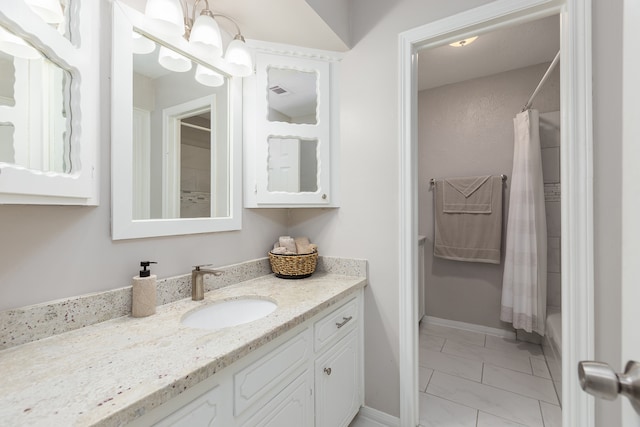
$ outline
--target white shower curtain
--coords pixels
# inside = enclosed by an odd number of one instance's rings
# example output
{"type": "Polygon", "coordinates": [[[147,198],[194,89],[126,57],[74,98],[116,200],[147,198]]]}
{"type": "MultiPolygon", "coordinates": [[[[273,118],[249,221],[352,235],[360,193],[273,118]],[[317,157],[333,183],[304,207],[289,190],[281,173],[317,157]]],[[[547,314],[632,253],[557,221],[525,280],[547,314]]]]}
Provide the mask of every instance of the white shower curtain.
{"type": "Polygon", "coordinates": [[[546,314],[547,242],[547,237],[539,128],[539,116],[537,110],[527,110],[514,117],[514,155],[506,236],[505,260],[502,291],[501,320],[512,323],[515,328],[544,335],[546,314]]]}

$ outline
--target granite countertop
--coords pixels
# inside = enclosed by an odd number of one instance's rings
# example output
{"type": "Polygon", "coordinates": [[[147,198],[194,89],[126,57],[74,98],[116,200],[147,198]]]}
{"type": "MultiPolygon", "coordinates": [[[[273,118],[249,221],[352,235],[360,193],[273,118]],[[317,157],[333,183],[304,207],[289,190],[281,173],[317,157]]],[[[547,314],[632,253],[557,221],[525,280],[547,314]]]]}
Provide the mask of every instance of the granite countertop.
{"type": "Polygon", "coordinates": [[[0,419],[4,425],[120,425],[140,416],[208,377],[365,286],[367,278],[317,272],[312,277],[301,280],[282,280],[270,275],[242,282],[206,293],[204,301],[181,300],[158,307],[156,314],[145,318],[122,317],[0,351],[0,370],[2,377],[0,388],[0,419]],[[215,331],[195,329],[180,325],[180,319],[186,312],[213,302],[245,296],[255,296],[276,301],[279,307],[265,318],[249,323],[215,331]]]}

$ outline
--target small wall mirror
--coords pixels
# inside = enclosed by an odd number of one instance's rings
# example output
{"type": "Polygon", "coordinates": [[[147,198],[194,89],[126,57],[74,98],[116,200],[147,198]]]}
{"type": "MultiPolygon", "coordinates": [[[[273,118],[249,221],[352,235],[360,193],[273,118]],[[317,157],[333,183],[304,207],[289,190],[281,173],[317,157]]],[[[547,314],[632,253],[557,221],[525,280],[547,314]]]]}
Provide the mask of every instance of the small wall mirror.
{"type": "Polygon", "coordinates": [[[241,115],[237,101],[241,97],[239,83],[190,52],[188,47],[152,34],[151,30],[135,28],[122,11],[114,8],[113,141],[113,165],[114,183],[112,199],[113,205],[113,238],[118,239],[235,230],[240,228],[240,195],[234,194],[234,180],[239,181],[240,165],[238,120],[241,115]]]}
{"type": "Polygon", "coordinates": [[[316,125],[318,121],[317,117],[318,95],[318,77],[317,72],[311,72],[275,67],[269,67],[267,71],[268,93],[268,120],[297,124],[309,124],[316,125]]]}
{"type": "Polygon", "coordinates": [[[284,192],[293,193],[318,191],[318,162],[317,158],[318,140],[288,137],[269,137],[268,142],[268,179],[267,190],[271,192],[284,192]]]}
{"type": "Polygon", "coordinates": [[[50,60],[29,43],[0,26],[0,162],[31,170],[43,172],[54,172],[68,174],[74,171],[74,160],[71,155],[72,116],[69,104],[70,96],[71,74],[50,60]]]}

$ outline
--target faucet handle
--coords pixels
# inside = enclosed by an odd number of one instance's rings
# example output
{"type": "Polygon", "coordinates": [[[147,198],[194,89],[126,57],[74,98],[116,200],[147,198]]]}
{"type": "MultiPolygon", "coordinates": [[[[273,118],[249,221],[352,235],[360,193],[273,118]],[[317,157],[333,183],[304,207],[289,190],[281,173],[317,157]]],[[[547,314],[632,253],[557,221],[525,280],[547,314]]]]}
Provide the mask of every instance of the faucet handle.
{"type": "Polygon", "coordinates": [[[205,274],[211,274],[215,276],[219,276],[223,274],[223,271],[211,269],[205,269],[201,267],[206,267],[212,265],[210,264],[205,264],[203,265],[195,265],[194,267],[194,271],[201,272],[205,274]]]}

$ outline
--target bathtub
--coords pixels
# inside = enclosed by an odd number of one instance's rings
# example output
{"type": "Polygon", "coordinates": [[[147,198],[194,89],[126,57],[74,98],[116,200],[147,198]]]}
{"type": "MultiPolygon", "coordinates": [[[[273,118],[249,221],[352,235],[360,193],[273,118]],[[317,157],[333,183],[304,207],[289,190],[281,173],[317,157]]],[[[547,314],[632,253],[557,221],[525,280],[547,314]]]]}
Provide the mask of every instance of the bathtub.
{"type": "Polygon", "coordinates": [[[555,388],[558,397],[558,401],[562,404],[562,376],[561,372],[562,362],[562,327],[561,312],[559,308],[555,307],[548,307],[547,311],[546,328],[546,334],[543,340],[543,351],[555,388]]]}

